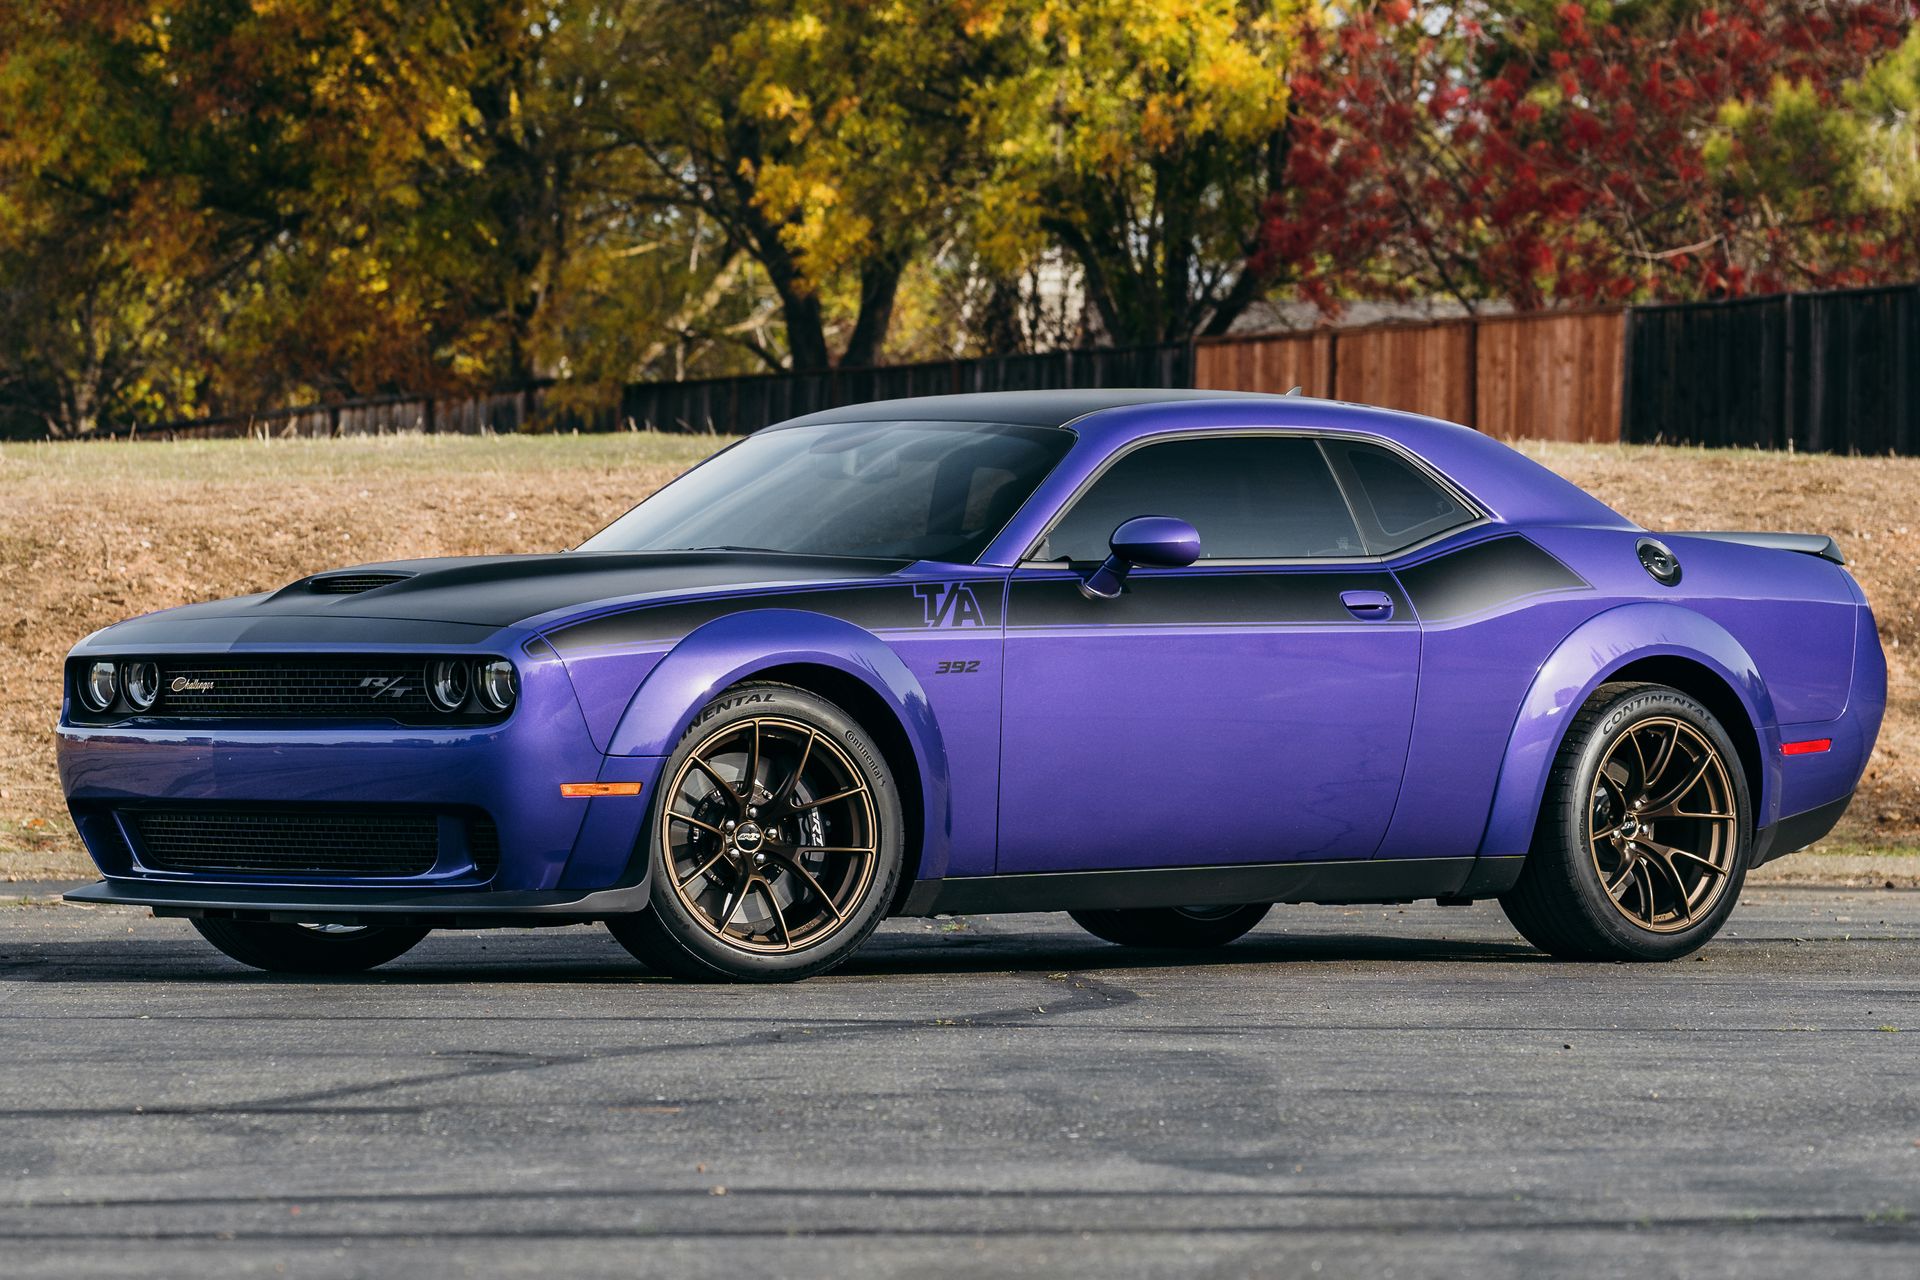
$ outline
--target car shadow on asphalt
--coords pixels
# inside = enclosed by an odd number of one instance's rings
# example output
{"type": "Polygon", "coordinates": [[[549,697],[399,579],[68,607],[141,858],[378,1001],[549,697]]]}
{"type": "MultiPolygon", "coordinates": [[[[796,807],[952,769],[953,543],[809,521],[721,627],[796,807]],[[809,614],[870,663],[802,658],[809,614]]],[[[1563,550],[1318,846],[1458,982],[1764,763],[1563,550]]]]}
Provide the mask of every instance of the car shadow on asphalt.
{"type": "Polygon", "coordinates": [[[1208,969],[1309,964],[1401,962],[1530,963],[1546,961],[1547,957],[1521,942],[1401,937],[1369,933],[1263,936],[1209,949],[1141,948],[1091,942],[1060,945],[1051,939],[1022,939],[1018,934],[1004,933],[981,937],[942,938],[928,945],[913,945],[897,938],[869,945],[836,971],[833,976],[1010,972],[1081,972],[1179,968],[1208,969]]]}
{"type": "MultiPolygon", "coordinates": [[[[344,975],[288,975],[253,971],[216,955],[195,939],[73,939],[42,943],[27,955],[0,956],[0,978],[107,984],[146,981],[213,981],[251,985],[440,985],[466,983],[592,984],[670,982],[586,935],[558,936],[531,930],[519,935],[470,935],[441,934],[416,953],[368,973],[344,975]]],[[[1549,958],[1521,942],[1398,936],[1370,933],[1256,936],[1214,949],[1150,949],[1074,940],[1064,945],[1055,937],[999,931],[921,937],[880,934],[843,966],[810,982],[990,974],[1043,974],[1186,969],[1197,971],[1311,965],[1458,963],[1549,964],[1549,958]]]]}

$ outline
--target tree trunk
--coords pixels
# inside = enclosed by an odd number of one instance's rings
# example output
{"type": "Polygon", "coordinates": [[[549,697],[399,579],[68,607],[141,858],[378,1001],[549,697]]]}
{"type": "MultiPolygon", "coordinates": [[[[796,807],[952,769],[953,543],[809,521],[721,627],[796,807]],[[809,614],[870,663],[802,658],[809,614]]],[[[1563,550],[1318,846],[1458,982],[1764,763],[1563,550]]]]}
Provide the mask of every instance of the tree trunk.
{"type": "Polygon", "coordinates": [[[1054,236],[1081,265],[1083,286],[1103,325],[1109,342],[1120,344],[1134,317],[1122,307],[1111,282],[1104,259],[1078,225],[1064,217],[1041,219],[1042,229],[1054,236]]]}
{"type": "Polygon", "coordinates": [[[790,280],[784,284],[776,282],[775,286],[782,303],[782,314],[787,336],[790,368],[795,371],[824,370],[832,364],[826,341],[822,306],[818,294],[807,287],[804,291],[790,280]]]}
{"type": "Polygon", "coordinates": [[[988,286],[988,295],[975,330],[978,335],[983,353],[992,356],[1014,354],[1026,351],[1027,341],[1020,323],[1021,289],[1018,279],[994,272],[988,286]]]}
{"type": "Polygon", "coordinates": [[[725,144],[716,160],[716,196],[722,187],[730,192],[731,201],[717,201],[713,213],[732,229],[736,240],[762,265],[781,303],[791,370],[818,370],[830,367],[821,300],[780,233],[781,228],[768,220],[758,201],[758,190],[751,173],[757,173],[764,156],[756,123],[734,116],[725,123],[725,144]]]}
{"type": "Polygon", "coordinates": [[[857,368],[870,367],[878,363],[888,331],[904,263],[890,257],[870,260],[861,266],[859,311],[847,347],[839,362],[842,367],[857,368]]]}

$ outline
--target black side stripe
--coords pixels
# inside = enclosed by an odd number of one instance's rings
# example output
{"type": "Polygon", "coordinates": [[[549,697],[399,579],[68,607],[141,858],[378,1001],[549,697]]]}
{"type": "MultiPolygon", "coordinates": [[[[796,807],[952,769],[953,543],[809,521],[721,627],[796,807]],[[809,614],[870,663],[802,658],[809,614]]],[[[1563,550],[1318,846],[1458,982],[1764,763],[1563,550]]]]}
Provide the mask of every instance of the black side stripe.
{"type": "Polygon", "coordinates": [[[1557,591],[1591,589],[1590,583],[1525,537],[1515,534],[1488,539],[1399,570],[1397,574],[1422,622],[1445,621],[1480,613],[1526,597],[1557,591]]]}
{"type": "Polygon", "coordinates": [[[1134,572],[1118,600],[1089,600],[1079,591],[1079,574],[1015,579],[1007,612],[1009,631],[1055,627],[1305,624],[1353,624],[1357,620],[1341,601],[1342,592],[1364,590],[1385,592],[1395,603],[1395,616],[1391,625],[1413,622],[1406,598],[1390,573],[1383,571],[1291,571],[1219,569],[1197,572],[1134,572]]]}
{"type": "Polygon", "coordinates": [[[639,606],[579,622],[550,633],[549,639],[562,655],[594,649],[676,641],[701,625],[725,616],[765,609],[795,609],[832,616],[868,630],[902,630],[999,628],[1001,613],[1000,583],[993,579],[955,583],[929,582],[736,594],[704,599],[639,606]]]}
{"type": "MultiPolygon", "coordinates": [[[[1365,590],[1386,592],[1396,607],[1390,626],[1461,618],[1536,594],[1591,588],[1587,581],[1523,536],[1505,535],[1449,552],[1398,571],[1232,568],[1191,571],[1137,571],[1118,600],[1088,600],[1079,591],[1080,574],[1064,570],[1014,578],[1005,617],[1010,631],[1058,627],[1350,624],[1356,620],[1340,601],[1343,592],[1365,590]]],[[[759,609],[786,608],[826,614],[872,631],[997,628],[1003,619],[1000,582],[994,579],[771,591],[639,606],[576,623],[549,634],[559,653],[673,641],[716,618],[759,609]]]]}

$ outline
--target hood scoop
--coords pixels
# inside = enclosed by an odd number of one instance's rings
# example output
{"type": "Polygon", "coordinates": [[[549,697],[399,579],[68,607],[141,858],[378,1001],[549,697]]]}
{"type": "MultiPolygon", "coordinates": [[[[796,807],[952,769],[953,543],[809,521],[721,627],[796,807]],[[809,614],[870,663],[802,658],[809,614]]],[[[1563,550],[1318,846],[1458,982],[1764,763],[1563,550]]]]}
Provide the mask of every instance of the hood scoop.
{"type": "Polygon", "coordinates": [[[375,572],[346,572],[315,576],[307,580],[307,589],[314,594],[325,595],[349,595],[358,594],[403,581],[414,575],[403,573],[375,572]]]}

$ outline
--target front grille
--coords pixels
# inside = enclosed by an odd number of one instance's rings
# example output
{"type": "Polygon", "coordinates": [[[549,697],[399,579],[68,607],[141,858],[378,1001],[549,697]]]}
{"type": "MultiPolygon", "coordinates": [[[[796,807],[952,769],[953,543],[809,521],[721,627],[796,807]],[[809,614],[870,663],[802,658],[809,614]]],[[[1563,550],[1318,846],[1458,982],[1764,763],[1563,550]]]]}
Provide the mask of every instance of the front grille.
{"type": "Polygon", "coordinates": [[[152,714],[189,716],[314,717],[415,717],[441,719],[426,697],[424,659],[291,658],[260,660],[161,659],[160,698],[152,714]]]}
{"type": "Polygon", "coordinates": [[[131,817],[140,842],[142,863],[156,871],[314,876],[411,877],[430,872],[438,859],[439,819],[431,813],[373,814],[363,812],[317,813],[183,808],[132,812],[131,817]]]}
{"type": "Polygon", "coordinates": [[[308,589],[315,594],[334,595],[357,594],[405,580],[410,574],[370,573],[344,573],[315,577],[308,581],[308,589]]]}

